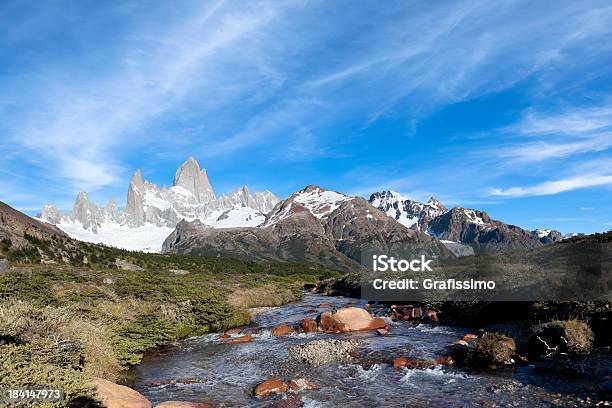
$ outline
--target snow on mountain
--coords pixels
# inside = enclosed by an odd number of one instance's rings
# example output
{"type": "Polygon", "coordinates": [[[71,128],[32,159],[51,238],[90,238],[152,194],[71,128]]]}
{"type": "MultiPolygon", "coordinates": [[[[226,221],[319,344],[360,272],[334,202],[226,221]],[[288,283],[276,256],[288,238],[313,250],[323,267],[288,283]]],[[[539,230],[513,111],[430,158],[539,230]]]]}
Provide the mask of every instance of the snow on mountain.
{"type": "Polygon", "coordinates": [[[244,186],[227,195],[223,193],[216,197],[205,170],[200,168],[196,160],[191,157],[177,169],[172,186],[167,189],[164,185],[160,191],[158,186],[143,179],[140,170],[135,171],[128,189],[127,202],[122,212],[113,199],[102,209],[90,200],[86,192],[80,192],[77,196],[74,207],[69,215],[63,213],[55,206],[51,204],[45,205],[38,217],[45,222],[56,225],[74,238],[89,242],[96,242],[133,250],[159,251],[164,240],[181,220],[193,221],[197,220],[216,228],[249,227],[260,225],[265,221],[265,215],[279,202],[278,198],[268,191],[252,193],[244,186]]]}
{"type": "Polygon", "coordinates": [[[270,213],[262,227],[267,227],[272,226],[289,216],[296,211],[307,211],[320,220],[324,220],[344,202],[354,198],[331,190],[326,190],[314,185],[310,185],[305,188],[293,194],[286,200],[279,202],[270,213]]]}
{"type": "Polygon", "coordinates": [[[436,199],[432,197],[425,203],[411,200],[394,191],[383,191],[372,194],[369,200],[371,204],[407,227],[427,234],[438,239],[454,252],[465,254],[470,252],[464,244],[476,246],[479,251],[485,250],[497,250],[501,248],[514,248],[531,247],[554,242],[562,238],[558,231],[544,230],[529,231],[503,222],[491,219],[487,213],[479,210],[457,207],[448,210],[436,199]]]}
{"type": "Polygon", "coordinates": [[[436,199],[432,197],[425,203],[411,200],[394,191],[389,191],[391,190],[373,193],[368,201],[374,206],[407,227],[425,232],[427,231],[427,226],[429,221],[447,211],[447,209],[436,199]]]}

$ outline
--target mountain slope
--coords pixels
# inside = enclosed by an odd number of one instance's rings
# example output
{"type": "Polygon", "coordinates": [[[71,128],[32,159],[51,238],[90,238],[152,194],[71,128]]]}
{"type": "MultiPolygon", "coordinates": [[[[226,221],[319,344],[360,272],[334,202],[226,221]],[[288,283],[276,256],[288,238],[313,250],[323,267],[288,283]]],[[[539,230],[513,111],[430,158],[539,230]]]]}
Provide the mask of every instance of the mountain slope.
{"type": "Polygon", "coordinates": [[[72,239],[65,233],[56,227],[29,217],[0,201],[0,255],[13,261],[22,262],[44,262],[48,263],[77,261],[82,262],[85,257],[79,242],[72,239]]]}
{"type": "MultiPolygon", "coordinates": [[[[370,203],[409,228],[422,232],[437,238],[449,246],[463,244],[468,245],[477,252],[495,252],[515,249],[530,248],[552,243],[563,238],[560,232],[552,230],[539,230],[529,231],[516,226],[491,219],[487,213],[478,210],[456,207],[449,210],[433,197],[426,203],[410,200],[393,191],[385,191],[372,194],[370,203]]],[[[463,249],[457,246],[456,252],[463,249]]]]}
{"type": "Polygon", "coordinates": [[[310,185],[278,203],[268,215],[266,221],[258,227],[227,229],[214,229],[199,223],[182,222],[163,244],[163,253],[237,257],[243,259],[259,259],[296,261],[320,264],[344,270],[354,270],[359,268],[362,247],[366,245],[385,251],[392,244],[424,242],[447,254],[446,249],[434,239],[418,231],[408,229],[360,198],[352,197],[310,185]]]}

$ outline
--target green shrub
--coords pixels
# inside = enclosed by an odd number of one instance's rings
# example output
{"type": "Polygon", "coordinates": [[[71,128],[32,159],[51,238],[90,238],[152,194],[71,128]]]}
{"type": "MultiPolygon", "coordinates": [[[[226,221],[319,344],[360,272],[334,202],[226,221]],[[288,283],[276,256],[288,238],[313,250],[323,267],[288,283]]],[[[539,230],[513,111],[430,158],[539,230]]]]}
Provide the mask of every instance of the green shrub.
{"type": "Polygon", "coordinates": [[[56,297],[50,287],[49,280],[44,274],[33,272],[30,274],[18,272],[11,272],[6,274],[0,275],[0,300],[16,299],[30,301],[37,304],[44,305],[52,304],[57,301],[56,297]]]}
{"type": "MultiPolygon", "coordinates": [[[[45,407],[96,407],[100,406],[96,399],[95,388],[91,381],[79,370],[78,363],[70,353],[63,352],[52,342],[47,340],[29,343],[24,345],[8,344],[0,345],[0,388],[32,388],[61,389],[64,394],[64,400],[35,405],[45,407]]],[[[24,402],[12,406],[25,407],[31,406],[30,402],[24,402]]]]}
{"type": "Polygon", "coordinates": [[[118,358],[122,365],[126,366],[138,364],[141,360],[144,353],[148,350],[166,344],[175,338],[176,330],[167,320],[154,313],[148,313],[138,316],[133,322],[127,322],[118,330],[115,341],[118,358]]]}

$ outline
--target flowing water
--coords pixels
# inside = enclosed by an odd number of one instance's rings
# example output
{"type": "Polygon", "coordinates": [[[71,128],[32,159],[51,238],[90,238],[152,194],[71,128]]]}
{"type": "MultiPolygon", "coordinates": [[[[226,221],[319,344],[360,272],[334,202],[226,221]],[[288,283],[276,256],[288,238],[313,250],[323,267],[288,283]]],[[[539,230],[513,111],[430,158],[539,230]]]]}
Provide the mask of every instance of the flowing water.
{"type": "Polygon", "coordinates": [[[134,369],[130,385],[155,403],[171,400],[204,402],[232,407],[267,407],[286,397],[282,395],[260,399],[253,397],[253,389],[258,383],[271,377],[287,380],[303,376],[320,387],[315,390],[302,391],[296,396],[308,407],[430,407],[480,406],[484,407],[513,406],[579,406],[593,391],[592,386],[574,379],[536,373],[532,366],[481,373],[445,366],[422,370],[396,369],[387,364],[376,364],[365,370],[360,364],[334,363],[315,368],[288,360],[288,347],[320,338],[346,338],[359,339],[362,343],[360,348],[369,354],[382,350],[398,356],[403,355],[419,358],[434,358],[442,352],[445,346],[461,337],[469,331],[460,328],[436,327],[422,324],[414,326],[404,322],[389,322],[392,333],[383,337],[371,332],[330,335],[318,333],[294,334],[284,337],[272,337],[269,330],[280,323],[294,323],[305,317],[316,317],[311,309],[326,310],[317,306],[322,303],[340,307],[352,301],[357,306],[363,303],[359,300],[308,294],[301,301],[259,314],[254,322],[260,329],[251,343],[229,345],[222,342],[218,333],[185,340],[147,357],[134,369]]]}

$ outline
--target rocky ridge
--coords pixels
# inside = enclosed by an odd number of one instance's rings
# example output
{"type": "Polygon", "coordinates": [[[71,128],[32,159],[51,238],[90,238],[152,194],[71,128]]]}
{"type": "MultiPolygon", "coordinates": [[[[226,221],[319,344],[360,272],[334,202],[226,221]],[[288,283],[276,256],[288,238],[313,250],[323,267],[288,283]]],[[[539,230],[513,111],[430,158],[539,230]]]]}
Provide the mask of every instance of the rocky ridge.
{"type": "MultiPolygon", "coordinates": [[[[101,228],[117,227],[136,228],[147,225],[173,228],[182,220],[198,220],[208,225],[219,227],[253,226],[261,224],[265,219],[264,215],[271,210],[279,199],[268,191],[252,193],[244,186],[227,195],[223,193],[217,197],[210,183],[205,169],[200,169],[198,162],[194,158],[190,158],[177,169],[172,186],[167,189],[165,185],[161,189],[156,185],[143,179],[140,169],[135,172],[128,187],[126,204],[123,211],[118,208],[116,200],[112,199],[105,207],[99,207],[90,200],[87,192],[81,192],[77,195],[74,206],[70,214],[64,214],[53,204],[45,205],[37,218],[63,229],[73,231],[81,229],[97,234],[101,228]]],[[[77,233],[75,238],[83,238],[77,233]]]]}
{"type": "Polygon", "coordinates": [[[421,243],[430,246],[433,251],[448,255],[446,248],[436,240],[424,233],[407,228],[371,205],[366,200],[323,189],[317,186],[310,185],[277,204],[268,214],[264,223],[258,227],[214,229],[199,222],[181,222],[163,244],[161,252],[178,254],[237,257],[243,259],[276,260],[316,263],[342,270],[354,270],[359,267],[362,247],[366,246],[382,251],[387,251],[394,245],[421,243]]]}
{"type": "Polygon", "coordinates": [[[425,203],[408,199],[393,191],[383,191],[372,194],[369,200],[371,204],[407,227],[430,235],[448,244],[456,243],[470,245],[475,252],[496,252],[502,250],[522,249],[535,247],[556,242],[564,238],[559,231],[539,229],[532,231],[491,219],[486,212],[468,208],[454,207],[449,210],[436,199],[432,197],[425,203]]]}

